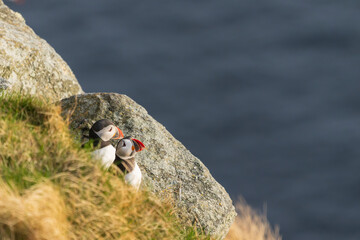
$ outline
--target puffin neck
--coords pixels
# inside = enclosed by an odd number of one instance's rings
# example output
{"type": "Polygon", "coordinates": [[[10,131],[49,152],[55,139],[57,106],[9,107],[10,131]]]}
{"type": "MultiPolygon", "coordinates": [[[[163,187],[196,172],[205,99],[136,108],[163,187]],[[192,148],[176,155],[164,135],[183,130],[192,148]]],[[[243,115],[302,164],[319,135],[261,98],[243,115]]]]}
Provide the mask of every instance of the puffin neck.
{"type": "Polygon", "coordinates": [[[118,166],[119,168],[123,173],[128,172],[132,172],[135,167],[135,157],[134,157],[127,159],[123,159],[117,156],[114,162],[114,164],[118,166]]]}

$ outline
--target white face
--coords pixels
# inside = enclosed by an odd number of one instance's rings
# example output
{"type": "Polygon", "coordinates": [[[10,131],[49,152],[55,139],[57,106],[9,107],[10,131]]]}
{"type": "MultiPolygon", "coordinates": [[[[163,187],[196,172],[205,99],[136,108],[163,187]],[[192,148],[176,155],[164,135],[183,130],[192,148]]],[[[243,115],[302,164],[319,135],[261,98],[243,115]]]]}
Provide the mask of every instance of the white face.
{"type": "Polygon", "coordinates": [[[117,132],[117,130],[115,126],[114,125],[110,125],[97,132],[95,131],[96,134],[104,141],[108,141],[112,138],[114,137],[117,132]]]}
{"type": "Polygon", "coordinates": [[[120,157],[130,157],[133,151],[135,154],[134,150],[135,148],[132,141],[129,139],[121,139],[118,144],[117,147],[116,154],[120,157]]]}

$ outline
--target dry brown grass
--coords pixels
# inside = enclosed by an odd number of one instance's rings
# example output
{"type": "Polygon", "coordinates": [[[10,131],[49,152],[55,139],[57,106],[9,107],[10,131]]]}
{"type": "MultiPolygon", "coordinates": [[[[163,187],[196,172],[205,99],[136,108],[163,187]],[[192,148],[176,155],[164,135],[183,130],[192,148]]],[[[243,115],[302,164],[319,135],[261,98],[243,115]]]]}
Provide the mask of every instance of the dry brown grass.
{"type": "Polygon", "coordinates": [[[45,101],[17,95],[0,96],[0,166],[0,179],[4,184],[0,185],[1,205],[7,207],[0,210],[1,228],[2,239],[23,239],[34,240],[75,239],[79,240],[104,239],[202,239],[206,237],[189,232],[187,228],[181,225],[175,215],[171,204],[161,201],[147,191],[136,191],[117,176],[101,169],[100,165],[93,162],[88,151],[81,149],[68,130],[68,124],[60,117],[60,108],[53,105],[48,105],[45,101]]]}
{"type": "Polygon", "coordinates": [[[259,213],[253,210],[244,200],[240,199],[236,205],[236,209],[238,213],[238,215],[235,220],[235,221],[231,227],[229,232],[225,239],[226,240],[280,240],[282,239],[279,233],[279,230],[276,226],[274,231],[267,220],[265,213],[259,213]]]}
{"type": "Polygon", "coordinates": [[[1,239],[7,240],[24,239],[37,239],[42,240],[49,239],[66,240],[66,237],[69,225],[66,218],[65,207],[64,203],[58,191],[53,188],[50,184],[41,184],[24,192],[26,193],[22,196],[1,182],[0,187],[0,233],[1,239]]]}

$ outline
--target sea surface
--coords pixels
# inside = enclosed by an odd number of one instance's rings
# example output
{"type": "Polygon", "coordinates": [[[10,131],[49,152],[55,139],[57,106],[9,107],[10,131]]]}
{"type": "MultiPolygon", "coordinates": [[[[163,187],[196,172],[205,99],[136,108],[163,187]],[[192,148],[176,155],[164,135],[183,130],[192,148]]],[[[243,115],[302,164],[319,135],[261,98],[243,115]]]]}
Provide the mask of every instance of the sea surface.
{"type": "Polygon", "coordinates": [[[241,194],[253,208],[262,209],[266,204],[268,218],[273,225],[278,224],[284,239],[303,240],[360,240],[360,16],[360,2],[353,0],[257,0],[236,1],[232,0],[163,1],[105,0],[101,1],[77,0],[27,0],[24,5],[7,4],[21,13],[36,33],[49,42],[71,67],[86,92],[116,92],[126,94],[142,105],[195,155],[201,159],[215,177],[227,190],[235,202],[241,194]]]}

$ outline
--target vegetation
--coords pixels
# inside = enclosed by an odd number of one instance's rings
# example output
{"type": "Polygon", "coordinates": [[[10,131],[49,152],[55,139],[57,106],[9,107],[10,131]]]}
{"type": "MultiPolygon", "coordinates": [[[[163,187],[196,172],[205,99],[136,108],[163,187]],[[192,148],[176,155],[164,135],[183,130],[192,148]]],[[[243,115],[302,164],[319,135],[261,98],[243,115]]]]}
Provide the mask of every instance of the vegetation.
{"type": "MultiPolygon", "coordinates": [[[[6,240],[24,240],[115,239],[211,239],[200,231],[191,226],[184,226],[176,216],[176,210],[169,200],[160,200],[148,191],[136,191],[131,187],[125,184],[122,178],[115,170],[105,171],[91,159],[89,149],[82,149],[71,133],[68,128],[68,122],[61,117],[59,107],[48,103],[48,101],[28,96],[0,93],[0,238],[6,240]]],[[[227,239],[258,239],[271,240],[280,238],[261,237],[273,234],[265,218],[255,216],[249,208],[242,209],[240,204],[240,213],[252,216],[250,220],[245,217],[235,223],[239,230],[235,233],[230,233],[227,239]],[[256,238],[249,234],[254,228],[260,229],[264,234],[256,238]]]]}
{"type": "Polygon", "coordinates": [[[227,236],[225,240],[280,240],[282,239],[279,233],[278,227],[276,227],[274,231],[267,220],[265,213],[259,213],[255,211],[241,198],[236,205],[236,209],[238,213],[234,223],[231,227],[227,236]]]}

